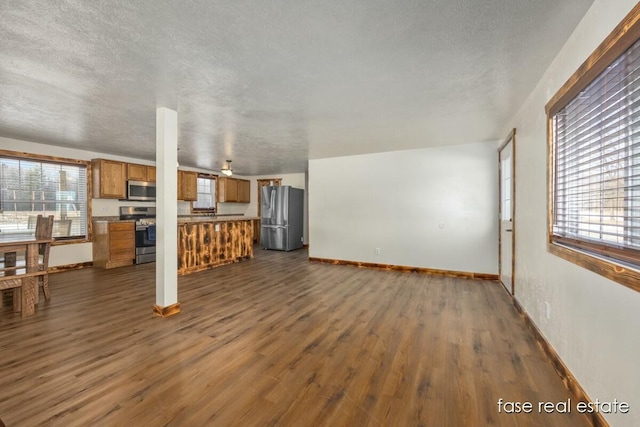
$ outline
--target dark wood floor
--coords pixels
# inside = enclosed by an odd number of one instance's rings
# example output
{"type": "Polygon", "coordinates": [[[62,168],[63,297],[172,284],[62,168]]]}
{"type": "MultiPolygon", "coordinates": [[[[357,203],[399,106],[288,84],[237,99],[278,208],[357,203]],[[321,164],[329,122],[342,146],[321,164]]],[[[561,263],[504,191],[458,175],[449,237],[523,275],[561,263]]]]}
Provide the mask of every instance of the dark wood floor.
{"type": "Polygon", "coordinates": [[[24,319],[7,308],[0,311],[0,418],[9,426],[165,426],[267,426],[366,426],[586,426],[586,419],[574,413],[568,414],[498,414],[497,399],[512,401],[566,401],[569,394],[515,311],[503,289],[496,283],[309,263],[305,251],[286,253],[256,250],[256,259],[180,278],[179,291],[182,313],[167,319],[154,317],[154,264],[108,270],[88,269],[51,275],[52,301],[41,301],[34,316],[24,319]]]}

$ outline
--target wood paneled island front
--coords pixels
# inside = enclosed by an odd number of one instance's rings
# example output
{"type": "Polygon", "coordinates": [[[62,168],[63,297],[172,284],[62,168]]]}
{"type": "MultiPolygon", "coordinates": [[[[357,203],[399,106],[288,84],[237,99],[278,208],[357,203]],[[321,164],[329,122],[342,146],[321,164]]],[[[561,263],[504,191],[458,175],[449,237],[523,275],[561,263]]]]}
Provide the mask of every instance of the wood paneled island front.
{"type": "Polygon", "coordinates": [[[225,217],[191,217],[178,219],[178,274],[182,275],[204,270],[222,265],[253,258],[253,231],[254,217],[235,216],[225,217]]]}

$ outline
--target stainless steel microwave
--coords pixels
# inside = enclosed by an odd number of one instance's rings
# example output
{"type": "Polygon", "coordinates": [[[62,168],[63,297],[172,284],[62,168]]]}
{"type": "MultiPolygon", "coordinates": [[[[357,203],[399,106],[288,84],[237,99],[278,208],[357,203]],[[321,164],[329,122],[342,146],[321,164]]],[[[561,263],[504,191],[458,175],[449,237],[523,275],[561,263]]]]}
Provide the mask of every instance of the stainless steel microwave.
{"type": "Polygon", "coordinates": [[[131,181],[127,181],[127,200],[156,201],[156,186],[155,182],[131,181]]]}

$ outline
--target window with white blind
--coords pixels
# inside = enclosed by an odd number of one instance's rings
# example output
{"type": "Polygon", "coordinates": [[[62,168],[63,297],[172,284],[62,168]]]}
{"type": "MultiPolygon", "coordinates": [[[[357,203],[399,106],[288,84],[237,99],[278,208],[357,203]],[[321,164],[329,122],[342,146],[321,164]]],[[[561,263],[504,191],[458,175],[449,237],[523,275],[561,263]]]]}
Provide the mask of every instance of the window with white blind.
{"type": "Polygon", "coordinates": [[[87,165],[83,162],[67,163],[29,158],[22,158],[1,155],[0,160],[0,234],[22,234],[34,232],[37,215],[54,215],[53,237],[57,240],[87,239],[87,224],[87,165]]]}
{"type": "MultiPolygon", "coordinates": [[[[553,98],[547,106],[550,129],[550,190],[549,240],[551,252],[638,290],[638,272],[640,268],[640,42],[637,29],[631,32],[625,25],[626,18],[553,98]]],[[[631,15],[640,13],[640,9],[636,8],[631,15]]]]}
{"type": "Polygon", "coordinates": [[[197,179],[197,200],[193,202],[193,211],[204,211],[211,212],[215,210],[216,192],[216,183],[215,176],[200,174],[197,179]]]}
{"type": "Polygon", "coordinates": [[[636,43],[553,117],[553,135],[555,154],[553,235],[555,241],[579,247],[640,265],[640,41],[636,43]]]}

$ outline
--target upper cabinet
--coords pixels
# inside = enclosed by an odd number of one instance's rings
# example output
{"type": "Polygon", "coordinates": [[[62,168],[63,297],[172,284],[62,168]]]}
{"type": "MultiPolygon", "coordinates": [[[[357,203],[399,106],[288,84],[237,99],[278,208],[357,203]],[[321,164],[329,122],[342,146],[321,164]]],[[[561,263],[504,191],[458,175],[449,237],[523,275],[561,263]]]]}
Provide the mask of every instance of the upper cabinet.
{"type": "Polygon", "coordinates": [[[248,180],[237,180],[238,182],[238,202],[243,203],[250,203],[250,181],[248,180]]]}
{"type": "Polygon", "coordinates": [[[218,177],[218,202],[229,202],[250,203],[250,181],[246,180],[223,177],[218,177]]]}
{"type": "Polygon", "coordinates": [[[93,197],[98,198],[107,198],[122,199],[126,198],[126,182],[127,178],[126,171],[126,163],[111,160],[101,159],[94,159],[92,162],[93,188],[93,197]]]}
{"type": "Polygon", "coordinates": [[[218,198],[218,202],[238,202],[237,185],[237,180],[232,178],[220,177],[219,176],[218,180],[218,192],[217,190],[218,198]]]}
{"type": "Polygon", "coordinates": [[[136,164],[104,159],[94,159],[92,162],[93,186],[93,198],[103,198],[126,199],[127,195],[127,181],[156,182],[156,167],[152,166],[136,164]]]}
{"type": "MultiPolygon", "coordinates": [[[[156,182],[156,167],[104,159],[93,159],[92,163],[93,183],[93,198],[100,198],[127,199],[127,181],[156,182]]],[[[197,201],[197,172],[178,170],[178,200],[191,201],[197,201]]],[[[242,201],[248,204],[250,187],[249,181],[243,180],[230,179],[230,192],[233,200],[227,200],[235,202],[242,201]]]]}
{"type": "Polygon", "coordinates": [[[150,166],[144,165],[127,163],[127,180],[137,181],[154,182],[156,181],[156,170],[155,166],[150,166]]]}
{"type": "Polygon", "coordinates": [[[156,182],[156,167],[154,166],[146,166],[146,181],[151,182],[156,182]]]}
{"type": "Polygon", "coordinates": [[[178,200],[191,201],[197,201],[197,172],[184,171],[178,170],[178,200]]]}

